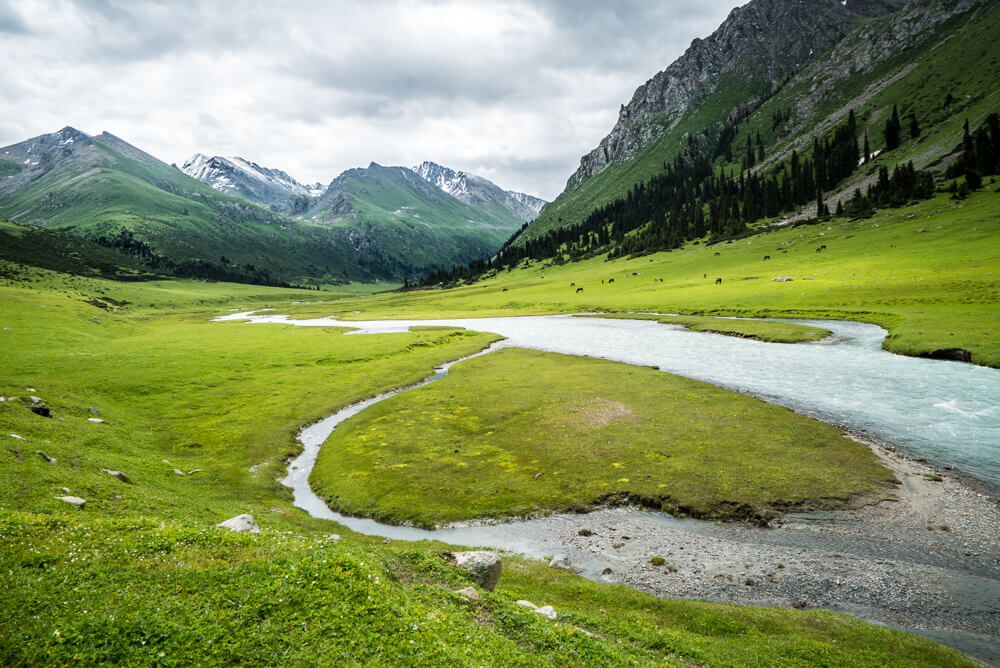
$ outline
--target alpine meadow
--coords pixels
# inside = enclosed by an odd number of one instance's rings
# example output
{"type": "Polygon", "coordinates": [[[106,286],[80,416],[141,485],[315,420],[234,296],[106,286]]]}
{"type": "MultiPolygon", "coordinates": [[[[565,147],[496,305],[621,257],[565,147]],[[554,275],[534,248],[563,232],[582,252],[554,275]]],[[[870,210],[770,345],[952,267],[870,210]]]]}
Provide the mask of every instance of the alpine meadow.
{"type": "Polygon", "coordinates": [[[208,3],[13,3],[0,6],[9,107],[0,131],[0,264],[0,661],[3,665],[748,666],[1000,666],[1000,3],[983,0],[760,0],[593,6],[573,3],[297,2],[276,8],[241,2],[225,13],[208,3]],[[94,122],[121,134],[85,131],[94,122]]]}

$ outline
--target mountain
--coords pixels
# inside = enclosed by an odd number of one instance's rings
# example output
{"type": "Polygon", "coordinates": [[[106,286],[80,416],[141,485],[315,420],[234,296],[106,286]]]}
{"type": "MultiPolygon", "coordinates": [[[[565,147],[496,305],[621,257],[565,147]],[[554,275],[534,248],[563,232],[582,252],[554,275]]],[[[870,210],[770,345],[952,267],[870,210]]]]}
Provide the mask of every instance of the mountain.
{"type": "Polygon", "coordinates": [[[453,170],[430,161],[426,161],[411,169],[416,173],[433,185],[465,203],[488,210],[498,211],[504,209],[518,219],[526,223],[537,216],[546,202],[539,198],[523,193],[504,190],[484,177],[453,170]]]}
{"type": "Polygon", "coordinates": [[[68,127],[0,149],[0,217],[73,234],[129,257],[149,271],[206,278],[269,283],[307,283],[416,278],[428,272],[492,255],[531,215],[537,200],[517,193],[507,193],[484,179],[465,178],[472,203],[467,203],[434,186],[408,168],[372,166],[346,171],[327,187],[302,185],[284,172],[241,159],[195,155],[178,170],[107,132],[94,137],[68,127]]]}
{"type": "MultiPolygon", "coordinates": [[[[972,0],[853,0],[824,0],[805,3],[780,0],[754,0],[735,10],[710,37],[695,40],[680,58],[637,88],[630,101],[621,106],[617,123],[599,145],[581,158],[579,168],[569,177],[566,188],[526,232],[524,239],[535,237],[551,229],[580,222],[589,212],[626,194],[630,188],[653,177],[702,136],[718,130],[724,123],[742,120],[758,112],[769,116],[760,123],[765,145],[810,132],[820,124],[826,129],[832,126],[832,113],[847,114],[844,105],[866,106],[873,115],[881,114],[901,76],[913,81],[910,70],[921,65],[919,56],[963,29],[953,22],[977,7],[984,12],[991,3],[972,0]],[[791,111],[791,119],[775,132],[770,128],[770,115],[781,104],[791,111]]],[[[969,73],[950,71],[948,63],[933,57],[936,81],[966,77],[990,62],[967,48],[963,59],[974,65],[969,73]]]]}
{"type": "Polygon", "coordinates": [[[182,172],[224,193],[243,198],[272,210],[295,215],[303,212],[308,208],[310,198],[319,196],[323,190],[321,183],[310,186],[303,185],[283,171],[265,167],[238,157],[206,156],[198,152],[186,161],[180,168],[182,172]]]}
{"type": "Polygon", "coordinates": [[[219,192],[107,132],[93,137],[68,126],[57,132],[36,137],[0,150],[6,176],[0,178],[0,216],[16,221],[69,232],[143,261],[148,268],[158,271],[198,277],[257,282],[287,282],[307,278],[322,282],[354,278],[371,280],[383,276],[382,267],[359,255],[341,238],[315,226],[298,224],[274,212],[219,192]]]}
{"type": "Polygon", "coordinates": [[[315,200],[302,219],[314,224],[343,230],[354,250],[375,255],[398,276],[417,277],[432,270],[492,255],[506,239],[522,225],[523,221],[508,210],[489,201],[482,201],[475,205],[465,202],[440,189],[406,167],[385,167],[373,162],[367,167],[347,170],[331,182],[322,195],[315,200]]]}

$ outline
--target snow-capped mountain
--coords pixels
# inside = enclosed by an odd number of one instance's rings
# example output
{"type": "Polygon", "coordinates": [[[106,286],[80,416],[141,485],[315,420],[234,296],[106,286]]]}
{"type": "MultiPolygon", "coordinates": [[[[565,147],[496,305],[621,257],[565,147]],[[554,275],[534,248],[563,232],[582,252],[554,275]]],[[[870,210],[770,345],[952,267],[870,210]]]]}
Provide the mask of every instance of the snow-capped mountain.
{"type": "Polygon", "coordinates": [[[221,192],[246,199],[276,211],[295,214],[306,210],[312,198],[318,197],[326,189],[319,183],[307,186],[300,183],[283,171],[262,166],[239,157],[208,156],[198,153],[185,162],[180,169],[186,174],[207,184],[221,192]]]}
{"type": "Polygon", "coordinates": [[[429,161],[425,162],[411,169],[433,185],[465,203],[484,208],[500,206],[522,221],[530,221],[536,217],[546,202],[539,198],[519,192],[506,191],[483,177],[451,169],[429,161]]]}

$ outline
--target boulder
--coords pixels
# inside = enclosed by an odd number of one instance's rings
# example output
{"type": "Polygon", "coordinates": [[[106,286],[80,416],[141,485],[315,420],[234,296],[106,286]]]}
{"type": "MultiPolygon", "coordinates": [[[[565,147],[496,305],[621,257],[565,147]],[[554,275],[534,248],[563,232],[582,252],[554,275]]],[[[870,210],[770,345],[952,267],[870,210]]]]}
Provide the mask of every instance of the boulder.
{"type": "Polygon", "coordinates": [[[116,478],[125,483],[129,484],[133,484],[129,478],[122,472],[105,468],[101,468],[100,470],[116,478]]]}
{"type": "Polygon", "coordinates": [[[41,404],[42,400],[38,397],[33,395],[28,397],[33,404],[41,404]]]}
{"type": "Polygon", "coordinates": [[[553,557],[548,566],[551,568],[563,570],[573,570],[572,564],[569,558],[566,554],[558,554],[553,557]]]}
{"type": "Polygon", "coordinates": [[[39,455],[42,459],[49,463],[54,463],[58,460],[52,457],[49,457],[47,454],[40,450],[35,450],[35,454],[39,455]]]}
{"type": "Polygon", "coordinates": [[[97,409],[92,407],[87,410],[89,411],[91,415],[95,416],[95,417],[99,415],[99,413],[97,409]]]}
{"type": "Polygon", "coordinates": [[[331,534],[327,536],[325,540],[328,542],[337,542],[341,540],[343,538],[338,534],[331,534]]]}
{"type": "Polygon", "coordinates": [[[12,433],[8,435],[11,436],[9,437],[19,440],[24,441],[27,440],[23,437],[19,435],[12,433]]]}
{"type": "Polygon", "coordinates": [[[484,589],[488,591],[493,591],[499,579],[502,569],[502,559],[496,553],[485,551],[454,552],[447,555],[452,563],[469,571],[475,581],[484,589]]]}
{"type": "Polygon", "coordinates": [[[30,411],[39,416],[51,418],[51,413],[49,408],[43,404],[37,404],[29,407],[30,411]]]}
{"type": "Polygon", "coordinates": [[[71,504],[81,508],[86,504],[86,500],[82,498],[74,496],[60,496],[54,498],[71,504]]]}
{"type": "Polygon", "coordinates": [[[88,421],[96,424],[104,424],[105,422],[104,420],[99,418],[93,417],[89,418],[88,417],[88,421]]]}
{"type": "Polygon", "coordinates": [[[260,529],[254,520],[251,514],[241,514],[218,524],[215,526],[228,529],[236,533],[259,533],[260,529]]]}

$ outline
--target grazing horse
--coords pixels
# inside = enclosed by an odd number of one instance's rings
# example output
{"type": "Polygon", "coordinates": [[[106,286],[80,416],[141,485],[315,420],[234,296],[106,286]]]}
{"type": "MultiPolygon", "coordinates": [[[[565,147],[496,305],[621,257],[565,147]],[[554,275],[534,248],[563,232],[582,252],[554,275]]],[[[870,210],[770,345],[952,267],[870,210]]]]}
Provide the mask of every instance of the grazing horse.
{"type": "Polygon", "coordinates": [[[579,293],[583,291],[583,289],[582,287],[578,287],[576,290],[576,293],[579,293]]]}
{"type": "Polygon", "coordinates": [[[716,256],[720,256],[720,252],[715,252],[714,255],[716,256]]]}
{"type": "Polygon", "coordinates": [[[823,246],[822,244],[820,248],[823,250],[826,250],[827,246],[824,244],[823,246]]]}
{"type": "Polygon", "coordinates": [[[609,285],[610,283],[614,283],[614,278],[612,278],[608,280],[609,285]]]}
{"type": "Polygon", "coordinates": [[[574,287],[576,286],[575,282],[572,282],[570,285],[570,287],[574,287]]]}
{"type": "Polygon", "coordinates": [[[717,278],[715,282],[716,284],[717,285],[722,284],[723,281],[721,277],[719,278],[717,278]]]}
{"type": "Polygon", "coordinates": [[[508,287],[507,289],[506,287],[502,289],[502,292],[506,292],[508,291],[508,287]]]}
{"type": "Polygon", "coordinates": [[[638,273],[634,272],[632,274],[633,277],[638,277],[638,273]]]}
{"type": "Polygon", "coordinates": [[[767,261],[771,259],[769,255],[765,255],[763,258],[764,261],[767,261]]]}

